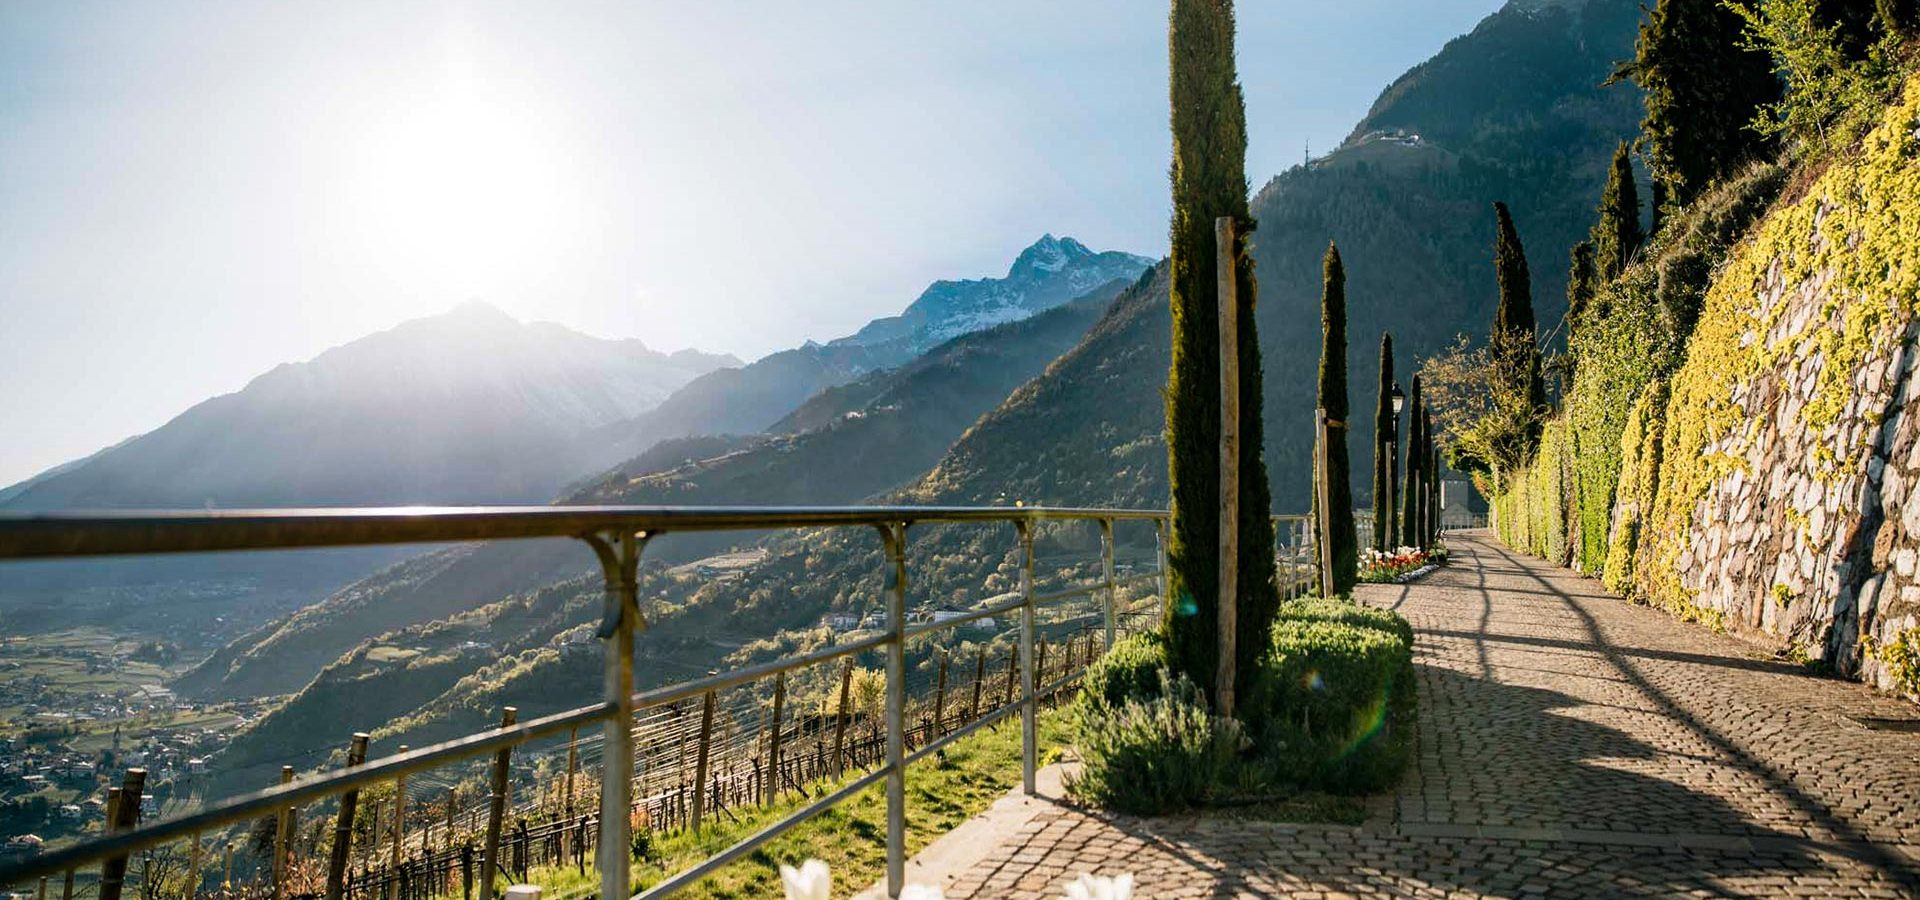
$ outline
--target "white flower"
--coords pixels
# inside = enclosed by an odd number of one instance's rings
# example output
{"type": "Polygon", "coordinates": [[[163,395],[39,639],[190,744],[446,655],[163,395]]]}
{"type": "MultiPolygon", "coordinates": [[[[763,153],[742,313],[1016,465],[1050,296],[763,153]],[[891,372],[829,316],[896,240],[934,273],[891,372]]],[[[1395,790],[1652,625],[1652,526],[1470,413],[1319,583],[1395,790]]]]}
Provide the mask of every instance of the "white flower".
{"type": "Polygon", "coordinates": [[[907,884],[902,892],[898,900],[945,900],[943,888],[916,884],[907,884]]]}
{"type": "Polygon", "coordinates": [[[1064,900],[1129,900],[1133,888],[1134,876],[1130,873],[1112,877],[1082,874],[1077,880],[1066,885],[1064,900]]]}
{"type": "Polygon", "coordinates": [[[832,885],[832,876],[828,864],[818,859],[807,859],[798,870],[784,863],[780,867],[781,876],[787,900],[830,900],[832,885]]]}

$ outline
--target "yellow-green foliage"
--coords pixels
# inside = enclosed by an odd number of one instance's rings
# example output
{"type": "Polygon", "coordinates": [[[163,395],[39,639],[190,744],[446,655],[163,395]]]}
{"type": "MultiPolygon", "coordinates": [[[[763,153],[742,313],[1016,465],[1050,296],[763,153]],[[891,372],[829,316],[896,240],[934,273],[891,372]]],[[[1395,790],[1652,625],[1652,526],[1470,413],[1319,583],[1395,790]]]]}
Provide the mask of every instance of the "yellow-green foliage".
{"type": "MultiPolygon", "coordinates": [[[[1731,257],[1711,286],[1684,365],[1672,381],[1656,501],[1643,533],[1647,547],[1638,580],[1649,598],[1661,605],[1692,605],[1692,597],[1681,583],[1678,563],[1687,546],[1694,510],[1713,484],[1743,464],[1721,442],[1759,427],[1759,417],[1733,402],[1735,388],[1752,383],[1761,372],[1785,365],[1808,344],[1824,358],[1815,394],[1803,412],[1804,427],[1818,430],[1834,423],[1847,402],[1852,376],[1920,306],[1920,138],[1920,78],[1909,79],[1903,100],[1889,108],[1856,157],[1834,163],[1798,201],[1776,208],[1750,241],[1731,257]],[[1825,303],[1801,334],[1769,342],[1789,303],[1761,308],[1760,288],[1771,278],[1788,290],[1822,279],[1825,303]]],[[[1827,454],[1813,461],[1816,474],[1827,479],[1840,475],[1839,462],[1827,454]]]]}
{"type": "Polygon", "coordinates": [[[1531,463],[1508,477],[1508,490],[1496,498],[1496,524],[1503,540],[1517,549],[1552,560],[1565,561],[1569,540],[1566,498],[1571,487],[1572,431],[1565,415],[1550,420],[1543,429],[1540,444],[1531,463]]]}
{"type": "Polygon", "coordinates": [[[1608,588],[1624,594],[1631,593],[1641,530],[1654,497],[1661,452],[1667,393],[1664,382],[1655,381],[1634,401],[1625,424],[1620,445],[1621,464],[1603,576],[1608,588]]]}
{"type": "Polygon", "coordinates": [[[1920,629],[1907,629],[1899,632],[1891,642],[1879,642],[1869,636],[1863,641],[1867,653],[1877,659],[1887,668],[1888,674],[1898,692],[1907,696],[1920,698],[1920,629]]]}

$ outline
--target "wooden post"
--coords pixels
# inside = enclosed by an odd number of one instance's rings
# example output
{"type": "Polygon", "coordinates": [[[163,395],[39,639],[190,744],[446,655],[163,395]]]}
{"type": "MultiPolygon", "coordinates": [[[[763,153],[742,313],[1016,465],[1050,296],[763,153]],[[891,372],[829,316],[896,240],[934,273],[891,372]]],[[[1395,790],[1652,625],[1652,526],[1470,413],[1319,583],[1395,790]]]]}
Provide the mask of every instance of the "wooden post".
{"type": "Polygon", "coordinates": [[[473,846],[469,840],[461,847],[460,862],[462,881],[462,900],[471,900],[473,884],[473,846]]]}
{"type": "Polygon", "coordinates": [[[576,727],[570,731],[568,750],[568,768],[564,784],[564,817],[570,821],[575,815],[575,781],[577,769],[577,741],[578,731],[576,727]]]}
{"type": "MultiPolygon", "coordinates": [[[[186,900],[197,900],[201,883],[201,872],[204,860],[203,836],[197,832],[193,837],[189,857],[186,891],[186,900]]],[[[42,879],[42,900],[48,900],[45,896],[45,879],[42,879]]]]}
{"type": "Polygon", "coordinates": [[[1037,654],[1034,672],[1035,691],[1045,691],[1047,686],[1045,679],[1048,642],[1043,638],[1037,642],[1037,654]]]}
{"type": "Polygon", "coordinates": [[[786,672],[782,671],[777,676],[773,701],[770,737],[768,751],[768,770],[769,776],[764,783],[764,803],[770,806],[775,802],[779,789],[779,780],[781,749],[783,738],[782,720],[786,689],[786,672]]]}
{"type": "MultiPolygon", "coordinates": [[[[295,824],[295,809],[290,805],[280,810],[276,832],[272,872],[274,877],[273,900],[282,900],[286,895],[286,883],[289,873],[295,824]]],[[[283,764],[279,783],[284,785],[293,781],[294,773],[292,766],[283,764]]]]}
{"type": "Polygon", "coordinates": [[[1006,684],[1005,695],[1002,706],[1010,705],[1013,701],[1015,683],[1018,679],[1019,673],[1019,659],[1018,655],[1019,649],[1017,645],[1009,649],[1008,679],[1006,684]]]}
{"type": "MultiPolygon", "coordinates": [[[[400,865],[404,838],[406,794],[406,775],[397,776],[395,787],[395,809],[392,825],[392,838],[389,857],[389,869],[397,869],[400,865]]],[[[398,900],[394,893],[396,887],[390,883],[387,892],[387,900],[398,900]]],[[[400,754],[405,754],[410,748],[406,745],[401,745],[398,749],[400,754]]],[[[423,855],[427,848],[427,838],[423,833],[422,844],[423,855]]]]}
{"type": "Polygon", "coordinates": [[[932,737],[937,738],[945,733],[945,704],[947,688],[950,654],[943,650],[938,668],[934,716],[934,733],[932,737]]]}
{"type": "MultiPolygon", "coordinates": [[[[222,885],[223,899],[231,897],[232,889],[232,879],[234,844],[230,841],[224,845],[223,864],[224,873],[222,885]]],[[[71,900],[70,891],[62,900],[71,900]]],[[[72,880],[69,876],[69,885],[72,880]]]]}
{"type": "MultiPolygon", "coordinates": [[[[505,747],[496,754],[492,772],[491,791],[484,849],[481,862],[480,883],[480,900],[491,900],[495,895],[494,887],[499,863],[499,850],[508,791],[511,747],[505,747]]],[[[504,707],[501,728],[513,726],[517,719],[517,707],[504,707]]],[[[615,815],[617,811],[603,811],[607,815],[615,815]]]]}
{"type": "MultiPolygon", "coordinates": [[[[117,802],[110,811],[107,833],[116,834],[133,828],[138,823],[146,773],[144,768],[129,768],[124,774],[117,802]]],[[[100,900],[119,900],[125,877],[128,859],[124,854],[104,860],[98,896],[100,900]]]]}
{"type": "MultiPolygon", "coordinates": [[[[62,900],[73,900],[75,874],[73,869],[68,869],[64,874],[63,879],[62,900]]],[[[231,881],[230,871],[231,867],[231,845],[228,846],[229,869],[228,882],[231,881]]]]}
{"type": "Polygon", "coordinates": [[[985,672],[986,659],[985,650],[981,649],[977,652],[976,663],[976,670],[973,681],[971,702],[968,716],[970,720],[976,720],[980,714],[980,704],[985,672]]]}
{"type": "MultiPolygon", "coordinates": [[[[351,789],[342,794],[339,801],[333,845],[330,852],[325,897],[329,900],[341,900],[344,893],[346,868],[351,847],[353,822],[357,809],[358,789],[351,789]]],[[[370,736],[365,733],[354,733],[351,739],[346,761],[346,768],[356,768],[364,762],[367,746],[370,736]]]]}
{"type": "Polygon", "coordinates": [[[705,796],[710,764],[710,751],[716,703],[716,695],[712,690],[703,695],[701,720],[699,730],[691,814],[692,828],[697,831],[700,827],[705,809],[705,796]]]}
{"type": "Polygon", "coordinates": [[[854,667],[853,659],[849,658],[843,670],[836,717],[834,747],[834,762],[833,769],[836,774],[844,770],[844,758],[845,736],[849,720],[850,685],[854,667]]]}
{"type": "Polygon", "coordinates": [[[1220,412],[1217,630],[1219,650],[1215,700],[1219,716],[1233,715],[1236,657],[1240,427],[1237,281],[1235,220],[1230,216],[1215,219],[1220,368],[1220,412]]]}
{"type": "Polygon", "coordinates": [[[48,877],[42,876],[38,881],[38,887],[36,896],[36,900],[49,900],[48,895],[48,877]]]}
{"type": "Polygon", "coordinates": [[[450,854],[453,849],[453,845],[457,807],[457,789],[450,788],[447,796],[446,815],[444,834],[445,850],[450,854]]]}

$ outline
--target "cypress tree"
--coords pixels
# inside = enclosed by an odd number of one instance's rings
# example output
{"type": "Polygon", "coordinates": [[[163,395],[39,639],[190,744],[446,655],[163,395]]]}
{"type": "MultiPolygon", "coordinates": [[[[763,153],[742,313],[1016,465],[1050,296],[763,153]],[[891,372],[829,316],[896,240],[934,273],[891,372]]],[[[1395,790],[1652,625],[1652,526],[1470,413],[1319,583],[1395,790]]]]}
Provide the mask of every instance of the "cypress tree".
{"type": "Polygon", "coordinates": [[[1408,435],[1404,485],[1402,493],[1403,503],[1402,527],[1399,542],[1401,546],[1423,547],[1422,529],[1423,509],[1422,487],[1425,483],[1425,441],[1421,377],[1416,373],[1412,378],[1408,401],[1408,435]]]}
{"type": "Polygon", "coordinates": [[[1598,210],[1598,220],[1591,230],[1595,268],[1602,283],[1618,278],[1625,270],[1644,238],[1639,219],[1639,203],[1628,143],[1623,141],[1618,145],[1598,210]]]}
{"type": "Polygon", "coordinates": [[[1604,315],[1593,308],[1598,292],[1595,261],[1595,247],[1591,240],[1578,242],[1571,250],[1567,292],[1567,331],[1569,348],[1573,343],[1573,337],[1591,315],[1604,315]]]}
{"type": "Polygon", "coordinates": [[[1239,524],[1236,605],[1237,694],[1248,686],[1278,607],[1270,492],[1264,460],[1262,370],[1254,313],[1257,287],[1246,241],[1256,226],[1247,204],[1245,109],[1235,69],[1233,10],[1229,0],[1173,0],[1169,23],[1171,123],[1173,136],[1171,250],[1172,362],[1168,386],[1167,435],[1173,518],[1168,555],[1171,606],[1164,620],[1171,666],[1201,686],[1214,686],[1218,652],[1218,570],[1220,382],[1214,219],[1230,215],[1238,224],[1233,252],[1238,308],[1239,405],[1239,524]]]}
{"type": "Polygon", "coordinates": [[[1384,551],[1392,549],[1392,537],[1395,532],[1395,511],[1390,500],[1393,481],[1397,476],[1392,461],[1393,432],[1395,425],[1395,415],[1391,403],[1393,372],[1392,340],[1389,333],[1383,333],[1381,338],[1379,387],[1375,422],[1373,496],[1374,522],[1374,549],[1384,551]]]}
{"type": "MultiPolygon", "coordinates": [[[[1323,344],[1318,377],[1318,402],[1330,422],[1344,423],[1338,427],[1330,426],[1324,459],[1316,459],[1316,470],[1324,464],[1324,477],[1330,507],[1326,515],[1331,533],[1317,536],[1327,542],[1332,555],[1332,584],[1321,584],[1322,596],[1349,595],[1357,579],[1357,543],[1350,486],[1346,423],[1349,417],[1348,396],[1345,284],[1344,268],[1337,247],[1331,243],[1323,261],[1323,344]]],[[[1319,529],[1319,516],[1315,515],[1315,528],[1319,529]]],[[[1317,508],[1318,491],[1314,494],[1317,508]]]]}
{"type": "MultiPolygon", "coordinates": [[[[1536,342],[1536,324],[1531,296],[1530,273],[1524,250],[1506,204],[1497,201],[1494,205],[1496,217],[1495,265],[1499,296],[1491,331],[1493,345],[1502,356],[1503,369],[1511,377],[1524,380],[1524,384],[1515,386],[1523,391],[1531,409],[1537,410],[1546,407],[1545,386],[1541,370],[1541,355],[1536,342]]],[[[1529,452],[1538,440],[1541,425],[1536,418],[1530,424],[1518,447],[1510,448],[1522,454],[1529,452]]]]}
{"type": "Polygon", "coordinates": [[[1672,202],[1684,206],[1716,179],[1769,148],[1769,142],[1747,128],[1761,107],[1779,100],[1781,88],[1767,53],[1742,46],[1743,20],[1719,0],[1662,0],[1640,27],[1635,59],[1621,68],[1615,77],[1628,76],[1644,90],[1643,131],[1649,142],[1649,163],[1655,179],[1663,183],[1672,202]]]}

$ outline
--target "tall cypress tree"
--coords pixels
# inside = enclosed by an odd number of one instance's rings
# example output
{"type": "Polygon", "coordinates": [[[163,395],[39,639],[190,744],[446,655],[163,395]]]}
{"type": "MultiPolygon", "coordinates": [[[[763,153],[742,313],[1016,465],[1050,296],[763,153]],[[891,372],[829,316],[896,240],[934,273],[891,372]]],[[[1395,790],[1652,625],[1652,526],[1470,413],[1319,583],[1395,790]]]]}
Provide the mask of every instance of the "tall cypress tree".
{"type": "MultiPolygon", "coordinates": [[[[1332,552],[1332,584],[1321,584],[1323,596],[1349,595],[1357,579],[1357,545],[1350,484],[1347,439],[1348,397],[1345,279],[1344,268],[1337,247],[1331,243],[1323,261],[1323,342],[1318,379],[1317,400],[1331,424],[1324,457],[1316,460],[1316,469],[1322,467],[1329,503],[1326,517],[1331,534],[1318,534],[1332,552]]],[[[1315,491],[1316,513],[1319,493],[1315,491]]],[[[1314,519],[1318,531],[1320,517],[1314,519]]]]}
{"type": "MultiPolygon", "coordinates": [[[[1503,368],[1509,376],[1524,382],[1515,386],[1527,396],[1530,409],[1539,410],[1546,406],[1545,385],[1541,370],[1541,355],[1536,342],[1536,322],[1531,296],[1530,273],[1524,250],[1507,207],[1503,202],[1495,202],[1496,222],[1495,263],[1499,297],[1491,329],[1493,347],[1502,355],[1503,368]]],[[[1538,440],[1541,422],[1534,416],[1519,446],[1508,448],[1518,454],[1528,453],[1538,440]]]]}
{"type": "Polygon", "coordinates": [[[1417,373],[1412,377],[1408,401],[1408,435],[1404,485],[1402,491],[1402,506],[1400,546],[1423,547],[1422,527],[1425,478],[1424,474],[1426,453],[1425,449],[1424,414],[1420,377],[1417,373]]]}
{"type": "Polygon", "coordinates": [[[1276,587],[1270,488],[1264,461],[1262,367],[1254,315],[1257,287],[1246,241],[1256,224],[1249,212],[1244,164],[1246,141],[1243,100],[1234,65],[1234,14],[1230,0],[1173,0],[1169,23],[1171,120],[1173,132],[1171,254],[1172,362],[1168,386],[1167,436],[1173,515],[1169,549],[1170,608],[1165,619],[1171,665],[1199,685],[1212,686],[1218,666],[1220,357],[1214,221],[1231,216],[1238,224],[1233,252],[1238,309],[1239,421],[1238,553],[1236,603],[1237,694],[1249,683],[1280,602],[1276,587]]]}
{"type": "Polygon", "coordinates": [[[1629,145],[1623,141],[1618,145],[1612,161],[1611,171],[1598,208],[1598,219],[1592,229],[1590,237],[1593,244],[1594,262],[1600,282],[1604,283],[1617,278],[1623,273],[1644,239],[1639,217],[1639,202],[1631,161],[1629,145]]]}
{"type": "Polygon", "coordinates": [[[1583,326],[1589,317],[1604,315],[1602,311],[1595,309],[1594,304],[1598,294],[1598,283],[1595,260],[1595,249],[1592,240],[1578,242],[1571,250],[1567,290],[1567,329],[1569,347],[1573,342],[1573,337],[1583,326]]]}
{"type": "Polygon", "coordinates": [[[1380,370],[1374,434],[1374,475],[1373,479],[1374,549],[1384,551],[1391,549],[1395,526],[1395,510],[1391,501],[1393,480],[1398,476],[1392,461],[1395,421],[1395,414],[1390,400],[1394,380],[1391,334],[1382,333],[1380,351],[1380,370]]]}
{"type": "Polygon", "coordinates": [[[1649,162],[1655,178],[1664,184],[1673,203],[1684,206],[1715,179],[1769,149],[1768,142],[1747,128],[1760,108],[1779,99],[1781,88],[1767,53],[1742,47],[1743,20],[1719,0],[1662,0],[1641,26],[1634,59],[1617,73],[1630,78],[1644,90],[1643,131],[1649,141],[1649,162]]]}

